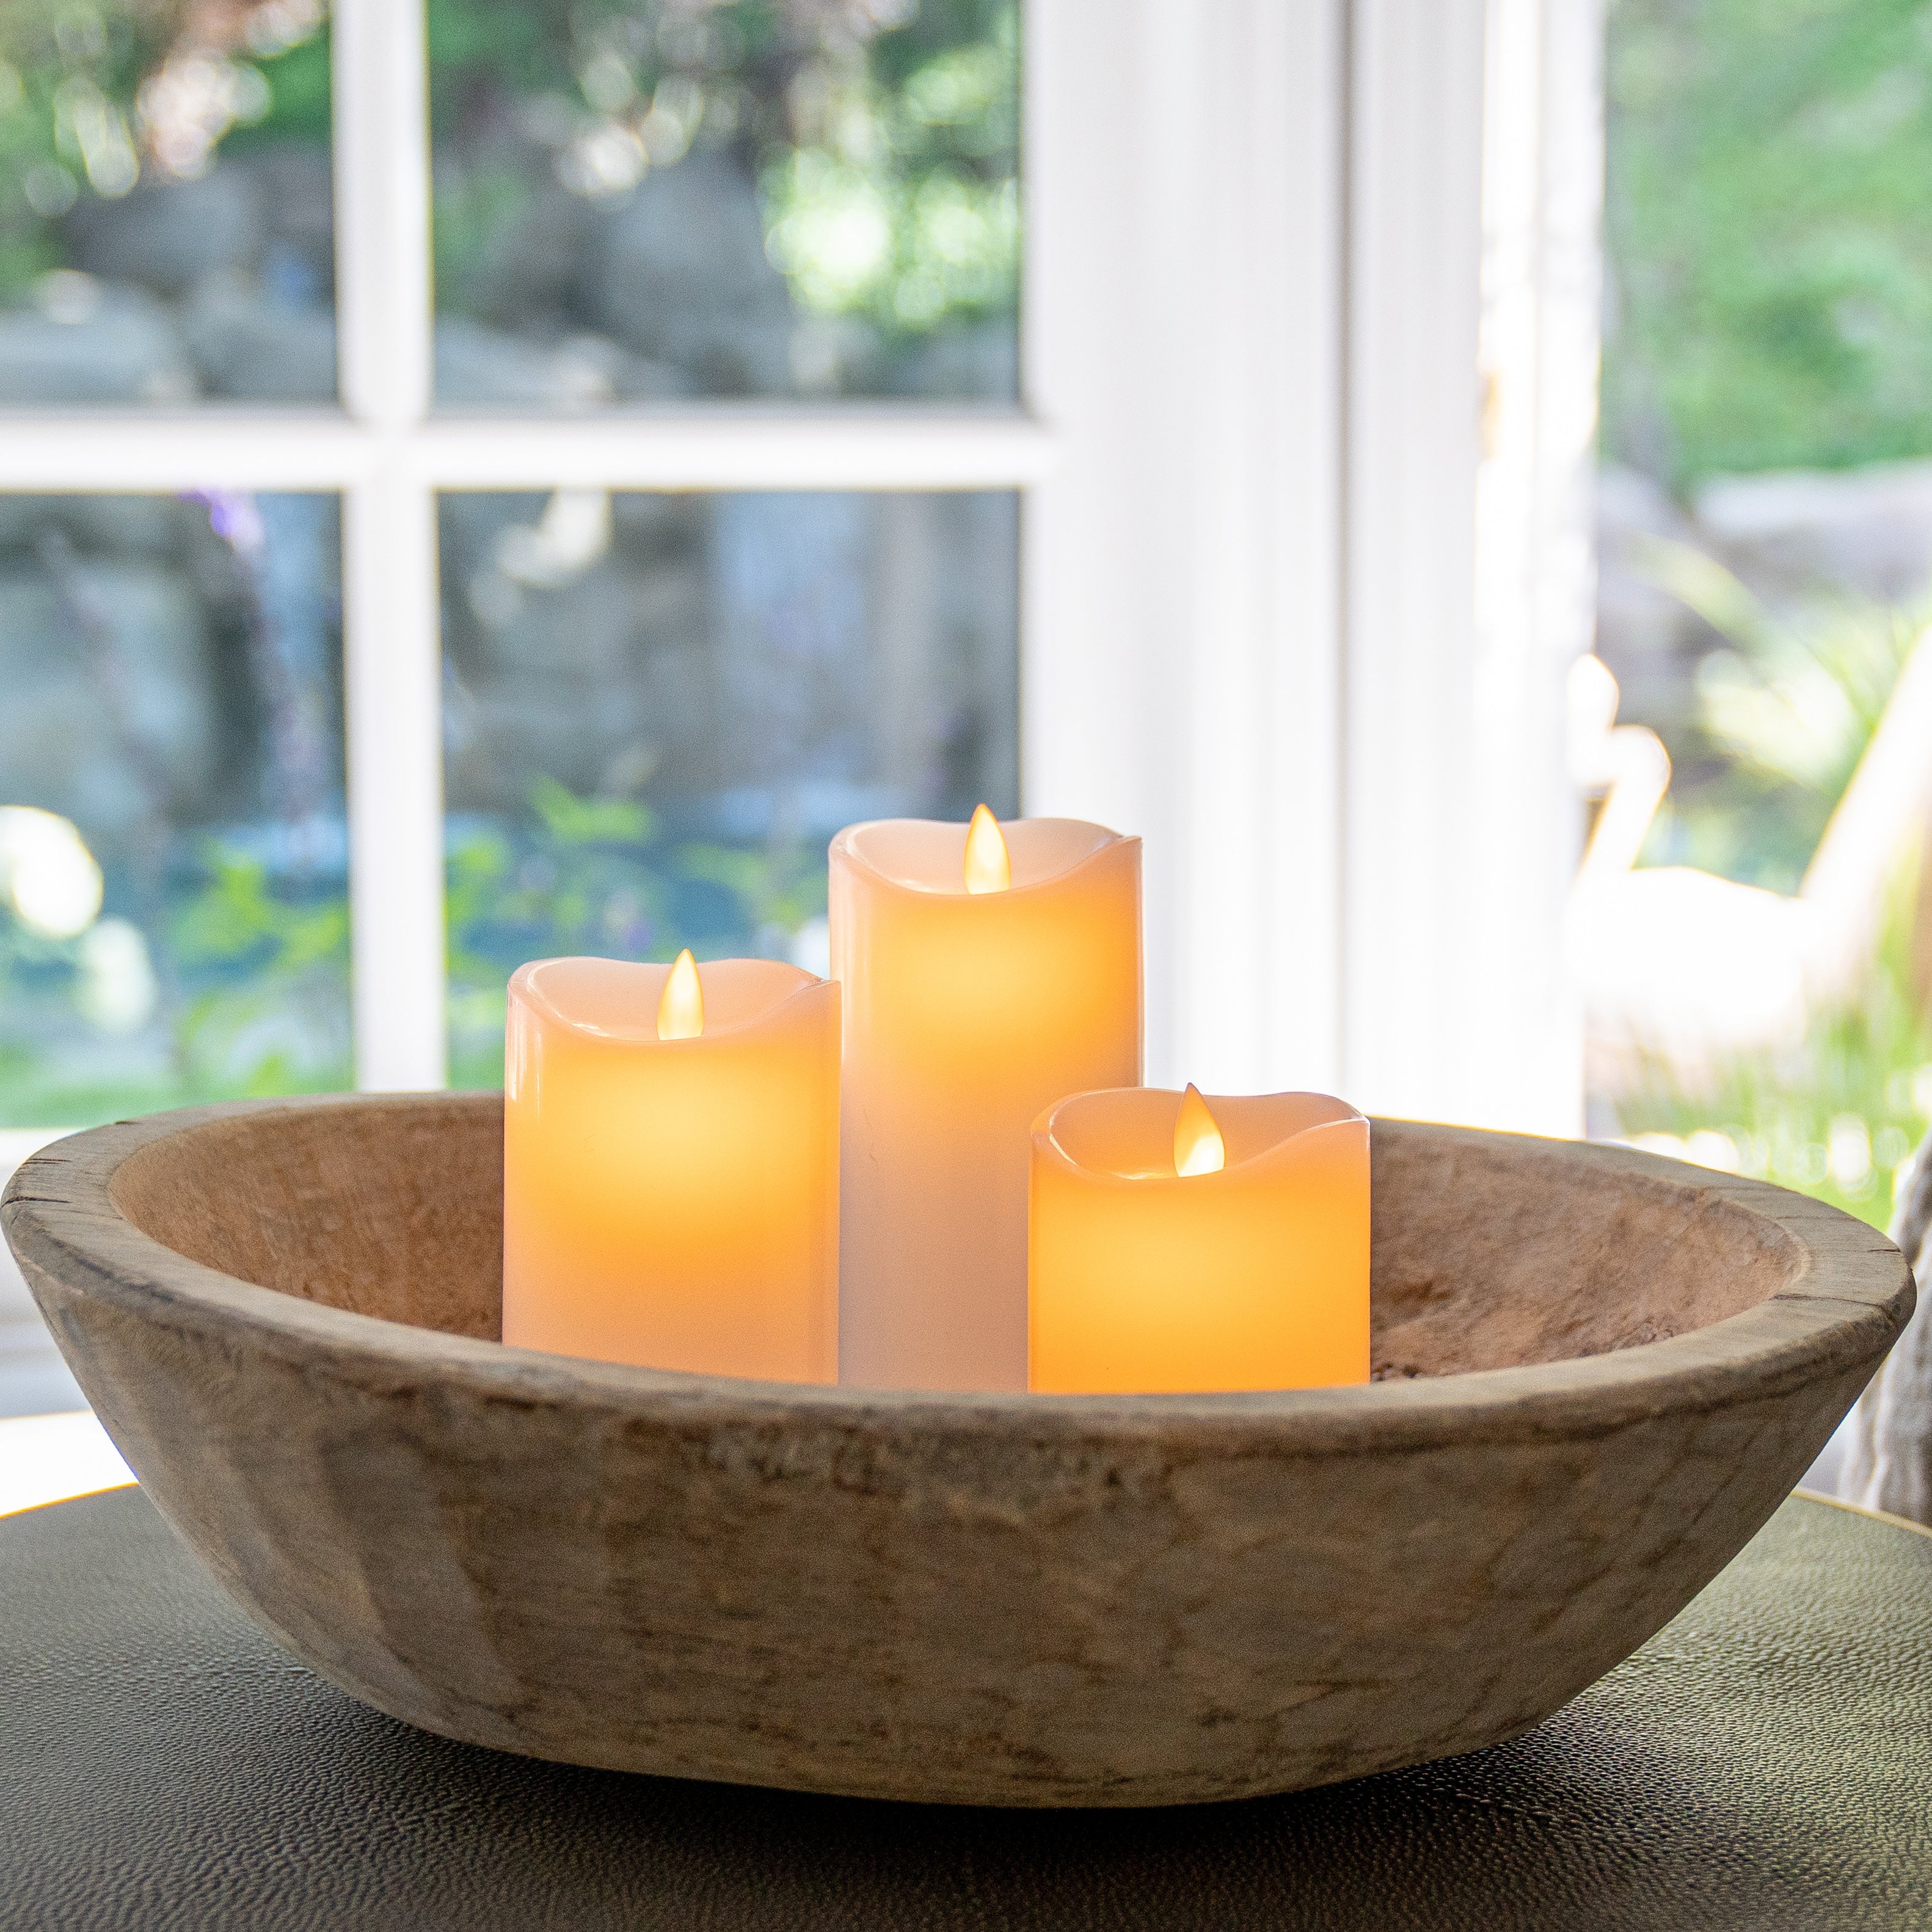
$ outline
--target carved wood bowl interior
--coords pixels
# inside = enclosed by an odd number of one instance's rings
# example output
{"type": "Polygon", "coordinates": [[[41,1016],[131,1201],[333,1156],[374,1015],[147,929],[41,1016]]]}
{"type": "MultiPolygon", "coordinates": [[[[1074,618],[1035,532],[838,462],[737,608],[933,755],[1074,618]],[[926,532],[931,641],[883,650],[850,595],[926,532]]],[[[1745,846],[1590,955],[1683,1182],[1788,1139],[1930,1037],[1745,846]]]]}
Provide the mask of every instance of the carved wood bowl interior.
{"type": "Polygon", "coordinates": [[[501,1102],[493,1095],[253,1102],[156,1117],[74,1136],[28,1161],[7,1192],[5,1230],[76,1376],[154,1502],[241,1603],[298,1657],[357,1698],[412,1724],[487,1746],[587,1765],[879,1797],[1025,1805],[1131,1804],[1229,1798],[1351,1778],[1504,1741],[1548,1715],[1652,1635],[1744,1544],[1820,1449],[1910,1312],[1911,1278],[1899,1254],[1863,1223],[1778,1189],[1619,1150],[1390,1121],[1373,1124],[1375,1382],[1352,1389],[1184,1396],[951,1396],[740,1382],[573,1361],[499,1344],[501,1102]]]}

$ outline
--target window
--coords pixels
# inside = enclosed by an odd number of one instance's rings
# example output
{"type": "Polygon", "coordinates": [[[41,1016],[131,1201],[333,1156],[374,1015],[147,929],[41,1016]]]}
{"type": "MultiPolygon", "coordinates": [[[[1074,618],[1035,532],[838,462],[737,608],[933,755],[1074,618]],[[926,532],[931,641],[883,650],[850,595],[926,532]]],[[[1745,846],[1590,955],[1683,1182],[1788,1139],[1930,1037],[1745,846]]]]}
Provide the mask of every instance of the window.
{"type": "MultiPolygon", "coordinates": [[[[924,556],[926,649],[988,665],[1002,625],[1018,637],[1001,744],[925,753],[928,798],[972,764],[1028,810],[1092,814],[1148,835],[1150,1070],[1229,1084],[1336,1087],[1395,1111],[1558,1121],[1575,1082],[1550,1050],[1543,1096],[1485,1090],[1486,1070],[1522,1060],[1515,994],[1561,911],[1566,782],[1520,753],[1561,731],[1542,679],[1514,711],[1477,698],[1513,670],[1478,650],[1473,588],[1485,71],[1510,19],[1540,46],[1546,10],[1528,0],[1352,0],[1289,10],[1219,4],[1163,39],[1094,0],[831,0],[786,10],[654,0],[574,8],[433,0],[425,12],[376,0],[263,0],[229,11],[220,46],[169,41],[166,8],[22,9],[8,16],[8,138],[50,130],[14,230],[22,375],[0,442],[0,488],[332,498],[340,508],[344,804],[355,1078],[374,1088],[435,1083],[447,1072],[446,848],[445,794],[461,840],[476,830],[478,743],[548,622],[595,656],[584,613],[650,553],[644,499],[692,498],[667,517],[695,620],[727,622],[731,569],[696,554],[773,518],[850,555],[924,556]],[[99,344],[67,363],[107,367],[124,280],[165,227],[173,267],[142,269],[142,326],[188,344],[108,395],[34,383],[37,344],[99,344]],[[1490,832],[1531,822],[1557,828],[1533,866],[1491,866],[1490,832]],[[120,144],[154,163],[127,191],[120,144]],[[335,401],[317,374],[333,323],[335,401]]],[[[906,584],[879,580],[839,647],[856,666],[906,584]]],[[[864,755],[793,775],[867,785],[905,754],[877,737],[864,755]]],[[[596,772],[523,770],[572,788],[622,778],[615,749],[596,772]]],[[[697,766],[640,737],[664,788],[697,766]]],[[[466,1029],[479,1020],[466,940],[457,980],[466,1029]]],[[[1527,70],[1539,100],[1562,62],[1536,55],[1527,70]]],[[[526,797],[508,844],[537,836],[542,814],[526,797]]]]}
{"type": "MultiPolygon", "coordinates": [[[[158,868],[136,833],[92,831],[74,789],[26,792],[0,751],[0,798],[82,825],[109,920],[139,933],[152,977],[151,1096],[491,1078],[500,976],[524,950],[706,940],[810,954],[823,833],[852,811],[994,806],[1101,819],[1146,838],[1148,1076],[1232,1090],[1311,1087],[1388,1112],[1564,1130],[1578,1114],[1576,1041],[1546,996],[1579,817],[1560,757],[1564,626],[1528,622],[1555,449],[1588,444],[1588,398],[1535,377],[1569,270],[1548,240],[1576,228],[1538,188],[1485,260],[1485,76],[1511,46],[1534,109],[1507,165],[1544,179],[1549,128],[1594,126],[1572,110],[1588,10],[1529,0],[1234,0],[1124,11],[1114,0],[592,0],[260,1],[221,10],[36,0],[1,23],[0,447],[0,594],[56,597],[61,580],[167,583],[143,605],[208,687],[236,753],[154,822],[171,843],[158,868]],[[1481,478],[1484,541],[1518,565],[1479,574],[1480,348],[1514,439],[1481,478]],[[302,1028],[245,1018],[247,1000],[279,970],[304,975],[302,1028]],[[160,1064],[166,1026],[214,998],[204,1052],[160,1064]],[[274,736],[284,712],[307,734],[298,806],[274,736]],[[295,586],[312,602],[291,630],[252,622],[295,586]],[[142,867],[173,896],[140,911],[142,867]],[[219,928],[229,952],[179,950],[219,928]]],[[[68,998],[70,1042],[33,1084],[0,1071],[0,1124],[74,1124],[138,1100],[86,1088],[86,934],[38,936],[34,998],[68,998]]],[[[88,759],[112,762],[112,706],[95,693],[88,759]]]]}
{"type": "Polygon", "coordinates": [[[327,1090],[349,1084],[351,1036],[339,613],[339,514],[333,495],[212,491],[195,495],[16,496],[0,500],[1,759],[8,802],[0,805],[0,866],[8,908],[0,933],[0,1064],[9,1126],[58,1126],[252,1091],[327,1090]]]}
{"type": "Polygon", "coordinates": [[[108,4],[15,11],[0,48],[19,185],[0,344],[0,395],[18,406],[1,458],[7,484],[76,493],[12,499],[15,651],[42,662],[0,769],[14,818],[4,1114],[16,1124],[70,1124],[169,1100],[347,1084],[398,1088],[442,1081],[452,1029],[460,1077],[494,1082],[502,977],[518,958],[573,946],[812,950],[827,834],[861,812],[1018,806],[1017,489],[1038,472],[1046,438],[1017,411],[1018,16],[1011,0],[842,0],[795,9],[635,0],[587,8],[431,0],[425,12],[364,0],[256,0],[220,19],[108,4]],[[100,909],[71,932],[34,927],[23,910],[60,838],[105,876],[100,909]]]}
{"type": "Polygon", "coordinates": [[[776,956],[826,970],[825,850],[841,826],[880,816],[968,817],[982,798],[1007,816],[1017,811],[1017,520],[1012,492],[623,494],[575,489],[542,495],[453,494],[440,500],[444,608],[446,832],[453,1077],[458,1084],[494,1085],[501,1076],[505,981],[524,960],[575,952],[661,958],[688,944],[700,957],[776,956]]]}

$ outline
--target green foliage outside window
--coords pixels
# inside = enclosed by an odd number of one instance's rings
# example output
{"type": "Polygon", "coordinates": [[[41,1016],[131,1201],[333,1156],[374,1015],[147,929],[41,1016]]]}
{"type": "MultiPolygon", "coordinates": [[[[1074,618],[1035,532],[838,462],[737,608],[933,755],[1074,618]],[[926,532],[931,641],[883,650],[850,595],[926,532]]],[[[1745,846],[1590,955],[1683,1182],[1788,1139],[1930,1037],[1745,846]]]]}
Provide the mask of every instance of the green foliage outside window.
{"type": "MultiPolygon", "coordinates": [[[[1603,377],[1603,453],[1687,496],[1710,477],[1786,469],[1838,469],[1932,454],[1932,14],[1919,0],[1612,0],[1608,50],[1607,293],[1603,377]]],[[[1929,613],[1864,605],[1823,590],[1774,617],[1709,555],[1660,542],[1640,567],[1712,626],[1713,647],[1700,664],[1694,719],[1669,736],[1677,777],[1645,856],[1794,892],[1929,613]]],[[[1712,1085],[1685,1092],[1660,1071],[1616,1106],[1624,1132],[1672,1136],[1708,1156],[1818,1195],[1884,1226],[1898,1164],[1932,1120],[1932,1024],[1928,1024],[1919,854],[1903,855],[1883,942],[1858,994],[1816,1021],[1801,1050],[1736,1060],[1712,1085]]]]}
{"type": "MultiPolygon", "coordinates": [[[[1649,577],[1705,618],[1724,642],[1701,660],[1695,721],[1672,737],[1673,788],[1646,845],[1646,862],[1687,865],[1783,892],[1793,893],[1882,715],[1893,686],[1928,615],[1826,598],[1774,616],[1714,560],[1686,545],[1656,542],[1643,560],[1649,577]]],[[[1777,1181],[1887,1226],[1902,1165],[1932,1120],[1932,1018],[1924,972],[1924,853],[1916,846],[1900,854],[1878,952],[1849,999],[1817,1015],[1795,1048],[1740,1056],[1718,1068],[1714,1081],[1684,1088],[1660,1064],[1616,1103],[1619,1128],[1628,1136],[1664,1137],[1658,1146],[1777,1181]]]]}
{"type": "Polygon", "coordinates": [[[1723,564],[1690,544],[1654,539],[1636,548],[1646,575],[1706,620],[1718,640],[1697,665],[1696,712],[1686,724],[1666,734],[1674,766],[1672,790],[1653,826],[1644,855],[1646,862],[1684,865],[1783,893],[1796,893],[1830,818],[1883,714],[1896,680],[1932,608],[1897,608],[1822,595],[1775,616],[1723,564]]]}
{"type": "MultiPolygon", "coordinates": [[[[41,274],[63,265],[58,220],[84,196],[116,200],[133,190],[146,167],[143,87],[163,73],[170,58],[194,50],[189,0],[10,0],[0,8],[0,308],[19,303],[41,274]]],[[[329,51],[321,0],[307,5],[256,9],[262,21],[251,41],[244,27],[233,45],[208,49],[206,76],[212,90],[209,149],[266,138],[328,139],[329,51]]]]}
{"type": "Polygon", "coordinates": [[[1720,1069],[1714,1082],[1688,1092],[1660,1067],[1618,1103],[1619,1126],[1627,1136],[1666,1138],[1658,1150],[1756,1175],[1826,1200],[1883,1228],[1890,1221],[1904,1164],[1932,1121],[1932,1027],[1913,956],[1916,906],[1909,890],[1896,893],[1877,956],[1852,998],[1815,1018],[1801,1047],[1791,1053],[1739,1056],[1720,1069]]]}
{"type": "Polygon", "coordinates": [[[212,837],[202,842],[189,877],[170,881],[171,902],[146,932],[168,1039],[166,1056],[111,1051],[120,1029],[89,1010],[86,938],[53,939],[37,934],[0,902],[0,1007],[9,1020],[0,1042],[0,1087],[6,1124],[68,1126],[221,1099],[328,1090],[353,1084],[341,998],[349,965],[346,901],[326,886],[305,892],[272,880],[261,861],[212,837]],[[73,1034],[76,1011],[93,1022],[108,1051],[74,1061],[65,1052],[44,1050],[47,1036],[73,1034]]]}
{"type": "MultiPolygon", "coordinates": [[[[615,130],[674,161],[705,126],[736,150],[759,180],[771,254],[805,310],[866,316],[889,335],[920,335],[944,320],[1010,311],[1016,295],[1020,231],[1012,161],[1018,145],[1018,18],[1016,0],[926,0],[915,9],[832,4],[812,9],[740,0],[695,9],[591,0],[568,8],[514,0],[428,0],[434,124],[455,137],[440,161],[434,242],[440,284],[460,303],[466,276],[536,187],[529,155],[512,142],[460,139],[494,110],[505,126],[543,122],[551,136],[615,130]]],[[[17,302],[62,258],[58,220],[82,195],[124,195],[143,170],[143,84],[200,44],[189,0],[13,0],[0,10],[0,306],[17,302]]],[[[255,9],[232,44],[211,50],[223,98],[210,149],[265,140],[329,139],[329,45],[321,0],[255,9]]]]}
{"type": "MultiPolygon", "coordinates": [[[[74,1011],[87,1003],[82,941],[38,935],[0,901],[0,1006],[12,1022],[0,1039],[0,1083],[8,1125],[68,1125],[212,1100],[329,1090],[353,1084],[340,999],[349,966],[349,913],[339,889],[293,890],[248,853],[214,837],[201,842],[190,874],[172,883],[172,909],[148,933],[155,970],[163,981],[170,1047],[164,1066],[108,1052],[89,1072],[37,1048],[37,1022],[72,1027],[74,1011]]],[[[517,821],[458,830],[449,843],[446,896],[453,1082],[461,1086],[500,1083],[506,976],[522,960],[576,952],[667,959],[688,944],[704,956],[784,952],[800,928],[826,910],[822,855],[793,841],[754,849],[665,837],[654,814],[635,801],[579,796],[553,781],[539,780],[517,821]]]]}
{"type": "Polygon", "coordinates": [[[1932,16],[1919,0],[1614,0],[1610,16],[1607,238],[1612,268],[1604,375],[1605,453],[1680,488],[1712,475],[1802,466],[1841,467],[1932,452],[1932,16]]]}
{"type": "Polygon", "coordinates": [[[438,284],[461,306],[492,245],[542,185],[532,153],[514,141],[464,141],[464,128],[522,124],[553,147],[610,136],[670,166],[702,137],[731,148],[759,182],[770,254],[804,310],[863,316],[890,339],[926,334],[943,321],[1010,312],[1016,297],[1020,224],[1013,168],[1018,142],[1019,48],[1016,0],[925,0],[916,8],[849,4],[808,8],[729,0],[700,9],[639,6],[632,0],[588,0],[568,9],[509,0],[428,0],[433,122],[440,131],[436,244],[438,284]]]}
{"type": "Polygon", "coordinates": [[[665,838],[656,815],[635,800],[580,796],[546,778],[532,786],[529,809],[513,826],[490,824],[452,834],[448,862],[452,1078],[458,1086],[493,1086],[500,1082],[506,975],[524,960],[576,953],[667,960],[688,945],[701,957],[784,954],[800,928],[826,910],[823,853],[792,841],[751,848],[665,838]]]}

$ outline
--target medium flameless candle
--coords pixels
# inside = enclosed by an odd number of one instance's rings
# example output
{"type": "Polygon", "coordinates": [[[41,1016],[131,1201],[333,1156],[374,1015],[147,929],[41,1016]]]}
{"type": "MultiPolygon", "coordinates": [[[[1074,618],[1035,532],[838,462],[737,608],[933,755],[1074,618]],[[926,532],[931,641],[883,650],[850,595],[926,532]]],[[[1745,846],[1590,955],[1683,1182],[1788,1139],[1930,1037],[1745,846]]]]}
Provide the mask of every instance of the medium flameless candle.
{"type": "Polygon", "coordinates": [[[844,996],[841,1379],[859,1385],[988,1390],[1026,1387],[1028,1131],[1040,1108],[1071,1090],[1139,1080],[1142,1022],[1139,842],[1082,821],[1042,818],[997,825],[982,806],[972,827],[910,820],[849,827],[831,845],[830,921],[832,969],[844,996]]]}
{"type": "Polygon", "coordinates": [[[506,1060],[504,1342],[597,1360],[721,1374],[830,1383],[837,1370],[837,1184],[839,1016],[836,988],[791,965],[746,959],[695,964],[687,952],[673,968],[585,958],[526,964],[511,980],[506,1060]]]}
{"type": "Polygon", "coordinates": [[[1342,1102],[1312,1094],[1203,1099],[1191,1086],[1185,1094],[1140,1088],[1080,1094],[1061,1100],[1036,1120],[1031,1137],[1029,1387],[1057,1393],[1123,1393],[1306,1388],[1364,1382],[1370,1374],[1370,1185],[1368,1122],[1342,1102]]]}

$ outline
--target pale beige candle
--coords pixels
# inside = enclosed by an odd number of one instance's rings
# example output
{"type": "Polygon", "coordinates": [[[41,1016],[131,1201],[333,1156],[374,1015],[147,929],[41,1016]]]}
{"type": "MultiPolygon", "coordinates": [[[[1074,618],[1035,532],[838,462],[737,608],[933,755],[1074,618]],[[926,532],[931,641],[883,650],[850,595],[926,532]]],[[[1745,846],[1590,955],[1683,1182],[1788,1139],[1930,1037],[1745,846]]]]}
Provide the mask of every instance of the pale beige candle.
{"type": "Polygon", "coordinates": [[[687,952],[674,967],[589,958],[554,959],[524,966],[510,981],[506,1060],[502,1340],[513,1345],[626,1364],[732,1376],[828,1383],[836,1376],[838,1008],[836,988],[794,967],[763,960],[694,962],[687,952]]]}
{"type": "Polygon", "coordinates": [[[843,986],[840,1379],[860,1385],[951,1389],[1023,1390],[1027,1379],[1028,1195],[1032,1121],[1043,1108],[1072,1091],[1138,1083],[1142,1068],[1140,844],[1096,825],[1064,819],[1018,820],[999,829],[977,819],[969,880],[968,827],[920,820],[884,821],[847,829],[831,845],[830,916],[832,974],[843,986]]]}

